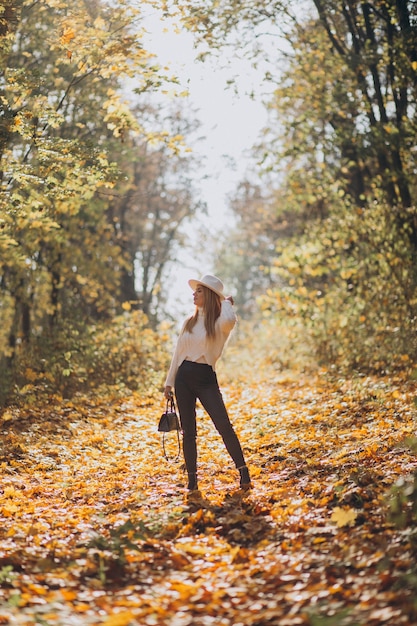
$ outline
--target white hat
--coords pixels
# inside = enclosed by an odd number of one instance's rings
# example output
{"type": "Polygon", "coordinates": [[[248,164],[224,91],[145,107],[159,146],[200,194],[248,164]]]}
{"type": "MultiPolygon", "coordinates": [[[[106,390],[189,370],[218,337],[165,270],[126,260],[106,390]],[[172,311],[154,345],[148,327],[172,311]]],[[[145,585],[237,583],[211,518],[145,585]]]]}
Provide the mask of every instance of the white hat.
{"type": "Polygon", "coordinates": [[[213,275],[208,274],[199,279],[200,280],[194,279],[189,279],[188,283],[194,292],[198,285],[202,285],[208,288],[216,293],[222,300],[226,299],[223,293],[224,287],[223,283],[220,279],[213,275]]]}

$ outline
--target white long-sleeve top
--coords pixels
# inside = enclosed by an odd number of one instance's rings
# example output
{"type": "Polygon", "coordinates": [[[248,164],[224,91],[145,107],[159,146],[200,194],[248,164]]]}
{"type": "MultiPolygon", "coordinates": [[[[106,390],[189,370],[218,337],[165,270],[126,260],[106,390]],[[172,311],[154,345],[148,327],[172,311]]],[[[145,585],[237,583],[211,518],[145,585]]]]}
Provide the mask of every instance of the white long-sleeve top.
{"type": "Polygon", "coordinates": [[[204,321],[204,313],[200,308],[199,311],[197,322],[191,332],[184,332],[185,322],[176,345],[166,380],[165,386],[173,387],[178,369],[184,360],[197,361],[203,357],[208,364],[215,370],[215,365],[222,353],[225,344],[237,320],[232,304],[229,300],[223,300],[221,304],[221,312],[215,323],[215,337],[208,341],[204,321]]]}

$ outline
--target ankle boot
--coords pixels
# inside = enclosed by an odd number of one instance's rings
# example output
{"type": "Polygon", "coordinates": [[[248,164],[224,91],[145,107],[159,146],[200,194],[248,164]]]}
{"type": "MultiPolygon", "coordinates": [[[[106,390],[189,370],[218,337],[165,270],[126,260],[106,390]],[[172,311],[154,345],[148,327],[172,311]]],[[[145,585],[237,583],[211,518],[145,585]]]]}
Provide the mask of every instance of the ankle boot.
{"type": "Polygon", "coordinates": [[[197,475],[196,473],[188,473],[188,484],[187,489],[190,491],[194,491],[198,490],[198,486],[197,475]]]}
{"type": "Polygon", "coordinates": [[[246,490],[251,488],[252,486],[250,478],[249,473],[248,467],[246,465],[238,468],[240,475],[240,488],[246,490]]]}

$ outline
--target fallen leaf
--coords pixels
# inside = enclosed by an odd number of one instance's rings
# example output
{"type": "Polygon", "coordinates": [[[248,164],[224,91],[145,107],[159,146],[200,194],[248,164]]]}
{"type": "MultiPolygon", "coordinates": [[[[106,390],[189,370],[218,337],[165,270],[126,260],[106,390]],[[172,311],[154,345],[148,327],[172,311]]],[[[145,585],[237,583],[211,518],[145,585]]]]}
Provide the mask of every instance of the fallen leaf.
{"type": "Polygon", "coordinates": [[[349,526],[353,525],[357,517],[357,512],[353,509],[344,509],[336,506],[331,516],[331,521],[337,524],[338,527],[342,527],[349,526]]]}

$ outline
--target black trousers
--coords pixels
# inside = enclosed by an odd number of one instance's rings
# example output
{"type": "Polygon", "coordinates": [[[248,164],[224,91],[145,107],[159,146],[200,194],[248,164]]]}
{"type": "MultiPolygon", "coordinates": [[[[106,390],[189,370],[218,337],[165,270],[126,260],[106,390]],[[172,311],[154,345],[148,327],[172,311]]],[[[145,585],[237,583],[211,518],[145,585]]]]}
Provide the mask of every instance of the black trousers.
{"type": "Polygon", "coordinates": [[[199,399],[202,405],[212,420],[215,427],[222,437],[226,448],[237,468],[246,465],[240,443],[231,423],[220,391],[215,371],[207,364],[184,361],[179,368],[175,380],[175,393],[180,416],[181,425],[183,432],[183,450],[187,473],[196,473],[197,465],[197,451],[196,438],[197,434],[196,417],[196,400],[199,399]]]}

